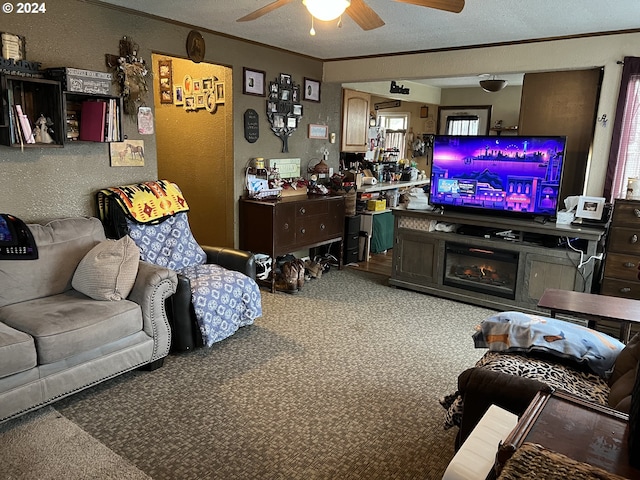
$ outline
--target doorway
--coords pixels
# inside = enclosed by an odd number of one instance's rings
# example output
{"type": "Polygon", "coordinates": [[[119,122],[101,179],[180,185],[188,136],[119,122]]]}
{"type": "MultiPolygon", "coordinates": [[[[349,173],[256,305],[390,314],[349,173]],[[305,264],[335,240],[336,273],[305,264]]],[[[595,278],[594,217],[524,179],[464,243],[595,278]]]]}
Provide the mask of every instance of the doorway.
{"type": "Polygon", "coordinates": [[[153,67],[155,122],[157,149],[158,178],[175,182],[181,189],[190,207],[189,218],[192,231],[198,243],[214,246],[234,247],[234,181],[232,68],[208,63],[195,63],[190,60],[156,54],[152,54],[153,67]],[[160,76],[160,65],[164,70],[160,76]]]}

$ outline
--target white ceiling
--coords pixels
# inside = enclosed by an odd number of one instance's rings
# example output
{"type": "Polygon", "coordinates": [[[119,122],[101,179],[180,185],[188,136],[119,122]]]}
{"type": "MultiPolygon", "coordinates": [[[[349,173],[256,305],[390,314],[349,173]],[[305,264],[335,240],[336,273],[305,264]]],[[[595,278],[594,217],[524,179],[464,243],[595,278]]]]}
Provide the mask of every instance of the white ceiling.
{"type": "MultiPolygon", "coordinates": [[[[301,0],[294,1],[251,22],[236,22],[237,19],[270,3],[274,0],[182,0],[178,3],[173,0],[94,0],[95,2],[115,5],[121,8],[143,12],[189,25],[195,28],[217,32],[324,60],[406,52],[410,52],[554,38],[567,36],[640,29],[640,0],[467,0],[464,9],[458,14],[387,0],[365,0],[386,23],[383,27],[365,32],[347,15],[343,15],[341,28],[337,28],[337,22],[315,22],[316,36],[310,36],[310,16],[301,0]]],[[[421,82],[432,86],[442,88],[478,86],[477,76],[452,79],[429,79],[421,82]]],[[[519,85],[522,81],[522,74],[508,77],[509,85],[519,85]]]]}
{"type": "Polygon", "coordinates": [[[234,36],[325,60],[330,59],[489,44],[634,29],[640,29],[640,0],[467,0],[464,9],[458,14],[387,0],[365,0],[369,4],[387,25],[371,31],[364,31],[347,15],[343,15],[341,28],[337,28],[337,22],[315,22],[316,37],[309,36],[310,16],[300,0],[294,1],[256,20],[248,22],[235,22],[241,17],[272,2],[272,0],[136,0],[107,0],[102,2],[156,15],[197,27],[234,36]]]}

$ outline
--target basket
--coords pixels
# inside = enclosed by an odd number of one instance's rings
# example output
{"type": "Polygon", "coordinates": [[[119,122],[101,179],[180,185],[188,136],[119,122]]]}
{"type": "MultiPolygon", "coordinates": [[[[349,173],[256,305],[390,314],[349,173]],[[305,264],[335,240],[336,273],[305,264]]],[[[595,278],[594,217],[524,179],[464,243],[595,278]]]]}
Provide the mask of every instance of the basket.
{"type": "Polygon", "coordinates": [[[268,200],[280,198],[282,189],[281,187],[266,189],[258,190],[254,190],[250,188],[249,181],[249,172],[250,168],[248,166],[245,171],[245,186],[247,190],[247,194],[250,199],[261,200],[268,200]]]}
{"type": "Polygon", "coordinates": [[[531,443],[523,443],[506,463],[497,480],[521,480],[525,479],[548,480],[624,480],[624,477],[608,472],[602,469],[585,463],[579,462],[559,453],[551,451],[539,445],[531,443]]]}
{"type": "Polygon", "coordinates": [[[280,198],[282,189],[280,188],[275,188],[273,189],[263,190],[256,192],[248,192],[249,198],[257,200],[267,200],[280,198]]]}

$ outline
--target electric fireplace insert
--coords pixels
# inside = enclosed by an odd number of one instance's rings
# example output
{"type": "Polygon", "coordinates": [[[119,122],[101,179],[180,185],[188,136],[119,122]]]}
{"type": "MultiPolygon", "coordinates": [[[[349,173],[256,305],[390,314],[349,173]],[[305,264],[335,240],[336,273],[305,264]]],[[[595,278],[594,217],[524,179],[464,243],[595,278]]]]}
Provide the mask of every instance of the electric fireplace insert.
{"type": "Polygon", "coordinates": [[[452,286],[511,299],[515,299],[517,272],[519,256],[518,252],[508,251],[495,249],[479,248],[447,242],[445,246],[445,265],[443,281],[444,285],[452,286]]]}

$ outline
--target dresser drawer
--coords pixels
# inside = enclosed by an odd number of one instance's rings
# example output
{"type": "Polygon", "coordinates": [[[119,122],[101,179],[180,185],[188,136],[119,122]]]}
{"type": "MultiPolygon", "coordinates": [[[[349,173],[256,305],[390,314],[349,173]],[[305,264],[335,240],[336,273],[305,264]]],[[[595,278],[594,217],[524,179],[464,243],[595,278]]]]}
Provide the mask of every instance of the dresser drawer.
{"type": "Polygon", "coordinates": [[[637,226],[640,230],[640,202],[636,201],[616,200],[615,202],[612,220],[612,225],[617,226],[627,226],[632,227],[637,226]]]}
{"type": "Polygon", "coordinates": [[[622,280],[633,281],[639,281],[640,269],[640,256],[635,257],[627,254],[610,253],[606,255],[604,276],[622,280]]]}
{"type": "Polygon", "coordinates": [[[296,214],[297,218],[303,218],[313,216],[322,215],[326,215],[329,211],[330,206],[330,202],[312,201],[304,201],[296,204],[296,214]]]}
{"type": "Polygon", "coordinates": [[[626,298],[635,299],[640,298],[640,281],[632,282],[604,277],[599,294],[626,298]]]}
{"type": "Polygon", "coordinates": [[[640,228],[620,227],[615,226],[610,229],[609,239],[607,251],[615,253],[626,253],[634,255],[635,254],[640,255],[640,228]]]}

